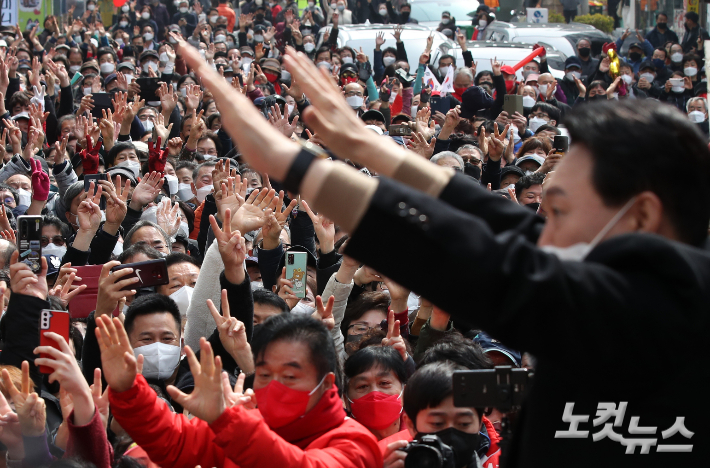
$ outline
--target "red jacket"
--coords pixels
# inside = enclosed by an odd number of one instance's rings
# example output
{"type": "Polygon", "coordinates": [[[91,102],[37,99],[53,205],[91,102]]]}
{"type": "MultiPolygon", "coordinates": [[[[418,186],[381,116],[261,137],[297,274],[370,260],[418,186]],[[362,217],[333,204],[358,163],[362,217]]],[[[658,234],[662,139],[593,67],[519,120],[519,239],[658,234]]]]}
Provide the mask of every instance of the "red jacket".
{"type": "Polygon", "coordinates": [[[138,375],[132,388],[124,392],[109,391],[109,398],[114,417],[140,447],[144,449],[154,463],[160,466],[175,468],[183,467],[193,468],[197,465],[219,468],[277,466],[362,468],[383,466],[383,460],[376,439],[365,427],[347,417],[341,424],[317,437],[303,449],[286,441],[269,428],[258,411],[249,411],[240,406],[227,409],[211,426],[198,418],[189,419],[183,415],[170,412],[163,401],[159,400],[142,376],[138,375]]]}
{"type": "MultiPolygon", "coordinates": [[[[483,468],[499,468],[500,449],[499,446],[500,438],[497,433],[491,422],[484,416],[482,419],[490,440],[490,446],[486,454],[486,456],[481,458],[481,464],[483,468]]],[[[405,440],[409,442],[413,440],[413,438],[407,429],[406,429],[383,439],[378,442],[383,456],[384,456],[387,446],[391,443],[396,441],[405,440]]]]}

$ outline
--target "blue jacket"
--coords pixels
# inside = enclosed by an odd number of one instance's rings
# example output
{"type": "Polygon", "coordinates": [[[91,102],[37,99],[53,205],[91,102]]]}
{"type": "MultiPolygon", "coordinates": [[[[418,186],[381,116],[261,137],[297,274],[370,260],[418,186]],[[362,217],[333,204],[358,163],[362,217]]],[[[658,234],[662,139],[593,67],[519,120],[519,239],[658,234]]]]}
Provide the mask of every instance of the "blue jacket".
{"type": "MultiPolygon", "coordinates": [[[[641,42],[641,47],[645,56],[637,61],[632,61],[629,57],[623,58],[628,64],[632,66],[634,74],[638,74],[640,65],[644,60],[652,58],[654,49],[652,45],[647,38],[642,44],[641,42]]],[[[620,37],[616,42],[617,51],[620,51],[623,44],[623,41],[620,37]]]]}

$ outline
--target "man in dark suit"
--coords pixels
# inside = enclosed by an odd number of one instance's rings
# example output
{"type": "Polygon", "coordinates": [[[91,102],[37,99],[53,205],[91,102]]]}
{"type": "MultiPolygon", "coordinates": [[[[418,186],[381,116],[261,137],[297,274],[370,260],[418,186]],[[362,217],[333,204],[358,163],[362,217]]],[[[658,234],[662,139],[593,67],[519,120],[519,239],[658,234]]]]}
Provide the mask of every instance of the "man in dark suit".
{"type": "Polygon", "coordinates": [[[558,466],[627,466],[636,459],[645,466],[701,466],[709,457],[710,412],[705,393],[710,376],[706,363],[706,343],[710,328],[707,305],[710,301],[710,255],[703,249],[710,220],[710,152],[703,136],[687,118],[673,108],[651,101],[616,101],[578,107],[565,120],[573,144],[544,187],[543,204],[547,222],[527,209],[487,192],[473,178],[431,164],[386,139],[374,138],[328,80],[306,58],[290,53],[283,61],[315,109],[303,111],[305,120],[334,154],[375,170],[380,178],[372,179],[343,164],[314,157],[312,148],[289,140],[259,118],[258,111],[243,104],[249,101],[228,85],[193,49],[180,51],[225,110],[224,123],[249,165],[282,182],[351,235],[346,253],[418,293],[452,315],[453,319],[485,330],[511,347],[530,352],[538,358],[535,381],[525,403],[511,453],[514,466],[547,466],[551,458],[558,466]],[[448,276],[431,279],[445,257],[448,276]]]}

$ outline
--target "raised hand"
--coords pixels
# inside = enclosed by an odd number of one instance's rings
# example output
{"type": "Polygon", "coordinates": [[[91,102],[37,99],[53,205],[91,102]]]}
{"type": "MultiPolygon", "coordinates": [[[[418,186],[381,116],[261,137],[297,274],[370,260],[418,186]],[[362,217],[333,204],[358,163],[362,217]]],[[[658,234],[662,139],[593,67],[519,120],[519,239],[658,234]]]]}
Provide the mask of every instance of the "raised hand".
{"type": "Polygon", "coordinates": [[[388,332],[386,337],[382,341],[382,346],[388,346],[393,348],[399,352],[402,357],[402,359],[406,361],[408,356],[404,339],[401,335],[400,330],[400,321],[394,319],[395,312],[393,310],[389,310],[388,315],[388,332]]]}
{"type": "Polygon", "coordinates": [[[210,344],[202,337],[200,341],[200,362],[196,358],[195,354],[189,346],[185,346],[185,351],[194,380],[194,390],[188,395],[171,385],[167,386],[167,391],[174,400],[193,415],[208,423],[212,423],[223,413],[226,408],[222,384],[222,363],[219,355],[215,358],[210,344]]]}
{"type": "Polygon", "coordinates": [[[393,35],[397,43],[402,42],[401,39],[401,35],[403,31],[403,26],[399,25],[395,26],[395,27],[393,31],[393,35]]]}
{"type": "Polygon", "coordinates": [[[436,142],[436,138],[432,138],[428,144],[423,134],[419,132],[415,132],[412,135],[412,139],[408,143],[408,148],[414,152],[427,159],[430,159],[434,152],[436,142]]]}
{"type": "Polygon", "coordinates": [[[46,202],[48,197],[50,183],[48,174],[43,171],[40,161],[35,159],[30,159],[32,170],[31,178],[32,188],[32,199],[35,200],[46,202]]]}
{"type": "Polygon", "coordinates": [[[34,360],[37,366],[46,366],[52,368],[53,372],[48,377],[49,383],[58,382],[62,389],[70,394],[74,405],[74,424],[82,426],[88,424],[93,417],[95,408],[90,389],[74,357],[73,352],[66,341],[62,336],[52,332],[44,332],[44,336],[56,342],[59,349],[49,346],[38,346],[33,352],[38,355],[43,354],[49,357],[40,357],[34,360]]]}
{"type": "Polygon", "coordinates": [[[99,151],[101,148],[101,143],[97,137],[96,145],[92,145],[92,140],[87,128],[85,133],[87,146],[86,148],[80,152],[84,174],[95,174],[98,172],[99,164],[99,151]]]}
{"type": "Polygon", "coordinates": [[[254,190],[247,199],[236,212],[232,221],[233,228],[243,232],[247,232],[258,229],[263,226],[267,219],[268,215],[267,211],[273,211],[278,203],[278,197],[275,197],[275,191],[264,188],[260,191],[254,190]]]}
{"type": "Polygon", "coordinates": [[[269,250],[278,247],[280,240],[280,234],[289,216],[298,203],[298,199],[292,199],[288,206],[284,211],[283,206],[284,193],[282,190],[279,194],[277,206],[275,207],[274,212],[269,215],[265,223],[262,227],[263,244],[263,248],[269,250]]]}
{"type": "Polygon", "coordinates": [[[179,205],[176,203],[171,206],[171,202],[167,199],[163,198],[158,206],[156,211],[157,223],[170,237],[174,237],[178,232],[180,225],[179,205]]]}
{"type": "Polygon", "coordinates": [[[7,448],[7,458],[14,460],[22,460],[24,457],[24,446],[22,437],[22,433],[17,415],[13,410],[2,393],[0,393],[0,440],[7,448]]]}
{"type": "Polygon", "coordinates": [[[226,209],[224,219],[221,230],[214,216],[210,215],[210,222],[220,254],[223,260],[225,267],[225,277],[231,283],[237,285],[243,283],[245,278],[243,263],[247,254],[245,242],[239,230],[232,230],[231,209],[226,209]]]}
{"type": "Polygon", "coordinates": [[[106,429],[108,425],[109,412],[108,385],[102,393],[101,369],[97,367],[94,371],[94,382],[90,387],[94,404],[100,415],[104,429],[106,429]]]}
{"type": "Polygon", "coordinates": [[[334,251],[335,224],[324,216],[323,214],[316,215],[310,208],[307,202],[303,199],[302,203],[305,210],[312,222],[314,227],[314,229],[319,241],[319,248],[322,253],[328,253],[334,251]]]}
{"type": "Polygon", "coordinates": [[[287,304],[291,310],[300,302],[300,298],[293,293],[293,282],[286,278],[286,268],[283,266],[281,274],[277,281],[278,296],[282,298],[287,304]]]}
{"type": "Polygon", "coordinates": [[[96,318],[97,327],[95,331],[101,353],[102,367],[105,379],[111,389],[116,392],[122,392],[131,388],[137,375],[137,362],[124,327],[119,319],[106,316],[101,316],[96,318]]]}
{"type": "Polygon", "coordinates": [[[237,381],[233,390],[231,388],[229,377],[226,373],[222,373],[222,385],[225,402],[227,407],[231,407],[237,405],[242,405],[248,409],[252,409],[256,408],[256,397],[252,389],[243,390],[246,375],[242,371],[237,379],[237,381]]]}
{"type": "Polygon", "coordinates": [[[164,173],[165,165],[167,161],[168,151],[166,150],[161,150],[161,139],[159,136],[157,139],[157,143],[150,141],[148,142],[149,154],[149,171],[157,173],[161,175],[165,174],[164,173]]]}
{"type": "Polygon", "coordinates": [[[28,361],[23,361],[21,367],[22,373],[21,390],[17,389],[12,381],[9,373],[7,369],[2,369],[2,378],[5,389],[10,395],[16,411],[22,435],[28,437],[35,437],[45,434],[45,416],[44,401],[36,393],[31,392],[32,386],[29,374],[29,365],[28,361]]]}
{"type": "Polygon", "coordinates": [[[111,274],[111,269],[121,264],[119,261],[112,261],[105,264],[102,268],[99,279],[95,316],[98,317],[105,315],[110,316],[116,308],[121,300],[125,298],[136,294],[136,290],[123,290],[124,287],[128,287],[140,281],[137,276],[126,279],[121,279],[134,272],[132,268],[122,268],[111,274]]]}
{"type": "Polygon", "coordinates": [[[49,295],[57,297],[66,308],[72,298],[84,290],[88,286],[85,284],[79,285],[78,287],[72,288],[73,282],[77,277],[75,272],[71,272],[64,283],[57,284],[50,290],[49,295]]]}
{"type": "Polygon", "coordinates": [[[35,274],[27,263],[18,262],[19,256],[19,251],[15,251],[11,256],[10,265],[10,282],[11,289],[14,294],[21,294],[36,297],[45,301],[48,291],[46,279],[47,263],[44,257],[41,258],[41,270],[39,275],[35,274]]]}
{"type": "Polygon", "coordinates": [[[151,173],[143,177],[134,190],[129,206],[133,209],[140,211],[142,210],[144,206],[153,201],[161,191],[164,181],[160,173],[156,172],[151,172],[151,173]]]}
{"type": "Polygon", "coordinates": [[[223,316],[221,315],[211,299],[207,299],[207,304],[212,316],[215,321],[221,342],[225,349],[235,360],[240,369],[245,372],[250,373],[254,371],[254,364],[250,345],[246,333],[246,329],[244,323],[230,316],[230,312],[227,291],[222,289],[221,296],[221,304],[223,316]]]}
{"type": "Polygon", "coordinates": [[[279,106],[271,106],[271,112],[269,116],[269,120],[272,125],[276,128],[285,136],[290,138],[295,131],[299,118],[297,115],[289,125],[288,119],[288,115],[282,115],[279,106]]]}
{"type": "Polygon", "coordinates": [[[319,294],[315,299],[316,307],[316,311],[310,316],[320,321],[330,330],[334,329],[335,323],[332,311],[335,298],[332,296],[329,297],[326,305],[323,304],[322,298],[319,294]]]}
{"type": "Polygon", "coordinates": [[[376,50],[380,50],[381,46],[386,42],[384,35],[385,36],[384,32],[378,32],[375,39],[376,49],[376,50]]]}

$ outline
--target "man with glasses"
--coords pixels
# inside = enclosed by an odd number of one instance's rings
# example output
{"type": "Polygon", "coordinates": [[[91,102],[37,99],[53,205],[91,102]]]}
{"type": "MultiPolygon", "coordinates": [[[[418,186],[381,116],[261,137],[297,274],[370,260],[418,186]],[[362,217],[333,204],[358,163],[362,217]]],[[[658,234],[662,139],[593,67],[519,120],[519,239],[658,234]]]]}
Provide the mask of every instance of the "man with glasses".
{"type": "Polygon", "coordinates": [[[155,223],[145,220],[140,220],[126,235],[124,241],[124,251],[132,245],[142,242],[152,247],[165,255],[172,253],[172,243],[167,233],[155,223]]]}

